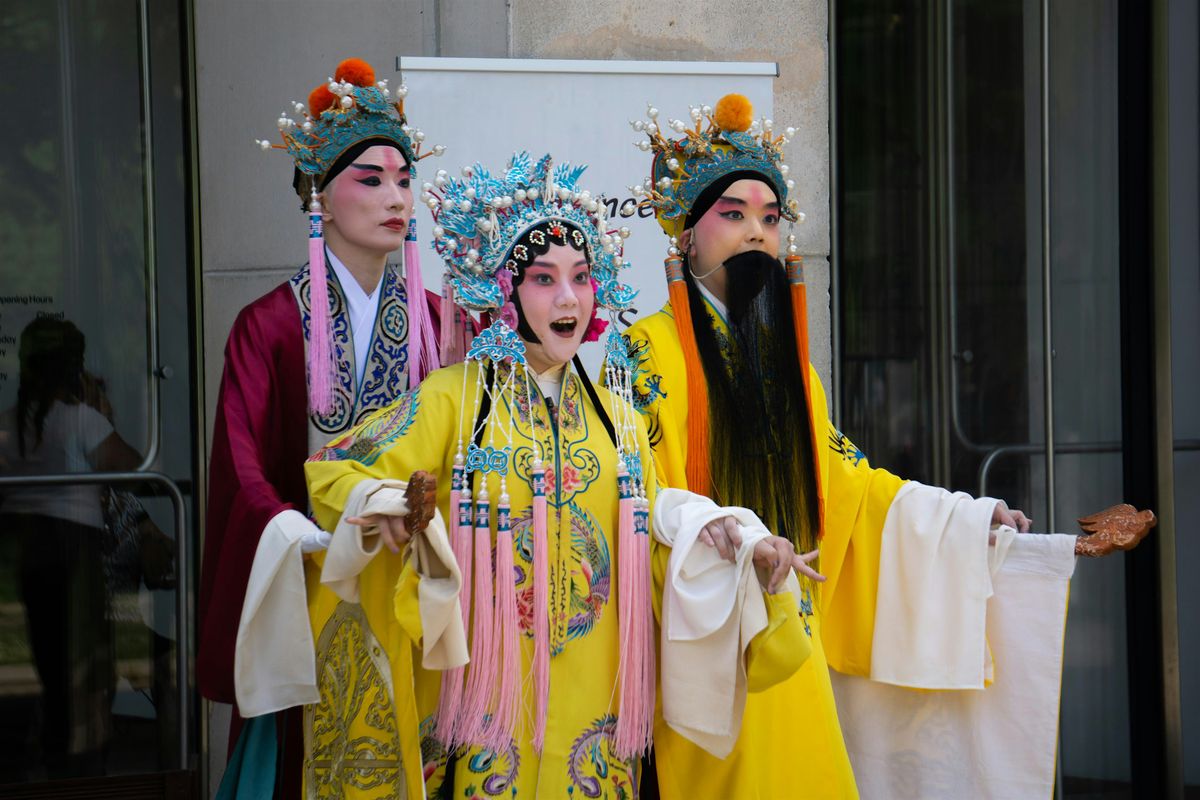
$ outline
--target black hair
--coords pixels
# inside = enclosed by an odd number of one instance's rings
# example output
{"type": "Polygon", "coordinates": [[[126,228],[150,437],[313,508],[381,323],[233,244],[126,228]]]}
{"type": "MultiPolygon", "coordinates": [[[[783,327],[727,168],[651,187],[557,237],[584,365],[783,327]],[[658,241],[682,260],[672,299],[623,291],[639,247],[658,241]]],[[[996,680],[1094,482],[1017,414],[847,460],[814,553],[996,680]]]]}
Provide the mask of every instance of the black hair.
{"type": "MultiPolygon", "coordinates": [[[[334,162],[325,173],[315,180],[315,185],[318,192],[323,191],[330,182],[364,152],[372,147],[379,146],[388,146],[394,148],[404,156],[407,166],[412,167],[408,157],[397,141],[384,137],[374,137],[356,143],[345,150],[334,162]]],[[[308,212],[315,178],[295,167],[292,184],[301,201],[301,210],[308,212]]]]}
{"type": "Polygon", "coordinates": [[[552,245],[566,245],[587,254],[586,239],[583,233],[573,223],[557,220],[546,220],[539,223],[521,235],[513,246],[505,263],[500,269],[508,269],[512,275],[513,290],[511,300],[516,308],[518,319],[517,331],[527,342],[540,343],[536,335],[528,324],[522,309],[517,288],[525,280],[525,270],[539,257],[546,254],[552,245]]]}
{"type": "Polygon", "coordinates": [[[79,398],[83,393],[85,338],[81,331],[71,322],[48,317],[39,317],[28,324],[21,333],[19,348],[19,365],[20,373],[17,402],[18,451],[23,458],[26,454],[26,430],[34,433],[34,448],[41,444],[45,417],[56,399],[63,395],[79,398]]]}

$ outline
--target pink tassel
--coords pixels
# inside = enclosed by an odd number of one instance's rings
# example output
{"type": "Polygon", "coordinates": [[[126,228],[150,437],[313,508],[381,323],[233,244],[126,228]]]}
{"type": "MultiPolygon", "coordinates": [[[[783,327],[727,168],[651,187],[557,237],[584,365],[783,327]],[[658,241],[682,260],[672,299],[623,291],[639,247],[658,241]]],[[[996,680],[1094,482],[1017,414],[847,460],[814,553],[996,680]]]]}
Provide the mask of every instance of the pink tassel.
{"type": "Polygon", "coordinates": [[[496,658],[499,671],[499,683],[496,706],[485,728],[483,746],[495,753],[502,752],[515,737],[521,706],[521,694],[523,671],[514,562],[514,545],[511,527],[511,512],[506,494],[502,494],[497,510],[496,571],[495,599],[496,607],[494,627],[498,635],[496,658]]]}
{"type": "Polygon", "coordinates": [[[534,638],[533,671],[535,699],[533,745],[535,752],[541,753],[544,741],[548,707],[550,657],[549,635],[548,588],[549,579],[548,558],[548,513],[546,493],[545,470],[540,461],[536,461],[532,471],[533,507],[533,539],[532,546],[534,562],[533,570],[534,590],[533,617],[534,638]]]}
{"type": "Polygon", "coordinates": [[[472,638],[470,646],[470,664],[456,735],[459,744],[481,744],[485,717],[490,708],[497,675],[493,604],[491,541],[489,525],[489,504],[486,488],[479,493],[475,514],[473,581],[473,613],[472,638]]]}
{"type": "MultiPolygon", "coordinates": [[[[469,490],[463,491],[464,480],[463,467],[455,464],[452,474],[452,488],[450,492],[450,507],[457,516],[457,524],[452,525],[452,548],[462,576],[462,588],[460,592],[460,609],[465,625],[469,625],[471,617],[472,559],[471,503],[469,490]]],[[[459,667],[443,672],[434,738],[448,749],[453,749],[457,744],[457,721],[462,702],[463,680],[466,673],[466,667],[459,667]]]]}
{"type": "Polygon", "coordinates": [[[440,311],[440,363],[444,366],[460,363],[465,358],[465,339],[464,330],[466,323],[464,319],[465,314],[455,303],[453,297],[453,288],[448,277],[444,280],[440,311]]]}
{"type": "Polygon", "coordinates": [[[440,368],[437,339],[433,327],[420,267],[419,247],[416,232],[416,220],[411,218],[404,244],[404,259],[409,320],[410,388],[414,388],[427,374],[440,368]]]}
{"type": "Polygon", "coordinates": [[[654,709],[655,659],[650,588],[649,560],[648,513],[634,497],[632,479],[623,462],[618,471],[619,504],[618,605],[621,648],[620,655],[621,696],[613,749],[619,758],[630,758],[646,752],[651,742],[654,709]]]}
{"type": "Polygon", "coordinates": [[[333,375],[334,369],[327,275],[323,234],[323,210],[314,188],[310,201],[309,222],[310,321],[308,359],[309,404],[312,411],[322,415],[330,414],[333,409],[333,375]]]}

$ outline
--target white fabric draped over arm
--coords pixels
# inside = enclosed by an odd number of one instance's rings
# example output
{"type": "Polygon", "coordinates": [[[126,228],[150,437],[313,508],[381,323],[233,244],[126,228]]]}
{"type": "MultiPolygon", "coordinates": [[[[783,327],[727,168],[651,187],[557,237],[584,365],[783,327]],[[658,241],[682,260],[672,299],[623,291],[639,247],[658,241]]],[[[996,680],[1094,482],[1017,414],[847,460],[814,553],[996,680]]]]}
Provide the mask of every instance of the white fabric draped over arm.
{"type": "Polygon", "coordinates": [[[922,689],[982,689],[991,676],[992,664],[985,637],[987,602],[993,593],[992,578],[1004,560],[1016,531],[1006,527],[995,529],[996,545],[989,547],[991,520],[997,501],[910,482],[901,487],[889,509],[882,533],[879,578],[872,649],[871,679],[879,682],[922,689]]]}
{"type": "MultiPolygon", "coordinates": [[[[235,645],[235,693],[240,713],[247,718],[319,701],[315,670],[315,648],[309,616],[303,556],[329,542],[320,580],[346,602],[359,602],[359,576],[383,546],[377,526],[362,527],[345,522],[348,517],[382,514],[401,516],[408,512],[404,496],[407,483],[393,480],[366,480],[354,487],[332,538],[295,509],[282,512],[272,519],[260,538],[250,576],[235,645]]],[[[425,532],[413,539],[409,552],[419,576],[418,593],[423,634],[423,665],[429,669],[444,669],[466,664],[468,652],[458,598],[462,577],[451,550],[441,515],[436,512],[425,532]]]]}
{"type": "MultiPolygon", "coordinates": [[[[661,651],[661,685],[664,719],[674,730],[720,759],[730,754],[739,734],[747,688],[744,652],[752,639],[768,625],[768,614],[754,570],[752,556],[755,544],[771,535],[755,514],[743,508],[720,507],[707,497],[676,489],[663,489],[656,497],[653,524],[655,538],[672,548],[663,589],[661,651]],[[734,564],[722,558],[716,549],[698,541],[705,525],[728,516],[737,519],[743,539],[734,564]]],[[[787,586],[800,600],[800,586],[794,574],[789,574],[787,586]]]]}
{"type": "Polygon", "coordinates": [[[234,662],[235,694],[240,715],[250,718],[319,700],[315,671],[315,649],[309,620],[303,561],[304,543],[313,541],[320,529],[297,510],[286,510],[273,517],[261,535],[253,562],[236,638],[234,662]]]}
{"type": "MultiPolygon", "coordinates": [[[[420,578],[418,586],[419,609],[422,626],[423,666],[428,669],[446,669],[467,664],[468,654],[465,630],[458,599],[462,584],[462,576],[450,546],[443,518],[437,510],[425,531],[410,541],[409,552],[420,578]]],[[[409,512],[405,497],[406,481],[386,480],[363,480],[352,489],[326,556],[320,580],[345,601],[358,602],[358,576],[383,545],[377,525],[361,526],[347,522],[348,518],[378,515],[401,517],[409,512]]]]}

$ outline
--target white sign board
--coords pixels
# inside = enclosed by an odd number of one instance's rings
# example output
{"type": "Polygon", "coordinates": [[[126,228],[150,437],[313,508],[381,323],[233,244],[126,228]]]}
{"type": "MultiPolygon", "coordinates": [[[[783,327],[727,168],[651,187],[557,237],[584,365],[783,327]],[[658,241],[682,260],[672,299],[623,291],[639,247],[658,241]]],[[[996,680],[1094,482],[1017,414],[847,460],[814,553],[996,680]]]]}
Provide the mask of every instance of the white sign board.
{"type": "MultiPolygon", "coordinates": [[[[615,209],[638,209],[629,187],[648,176],[651,157],[634,146],[642,137],[630,127],[630,120],[645,119],[648,102],[660,109],[659,122],[675,118],[689,120],[689,105],[714,105],[722,95],[737,91],[752,100],[756,116],[772,117],[773,79],[778,74],[775,63],[663,62],[484,59],[405,57],[396,59],[396,67],[409,90],[405,109],[411,122],[426,133],[425,146],[446,145],[446,154],[419,162],[417,184],[429,180],[441,168],[457,176],[464,165],[479,162],[498,172],[515,150],[528,150],[535,159],[548,152],[556,160],[589,165],[580,185],[608,200],[612,227],[628,226],[634,234],[626,241],[625,258],[634,266],[623,278],[640,291],[633,311],[622,316],[625,325],[662,307],[667,296],[663,266],[668,240],[647,205],[627,219],[611,212],[615,209]]],[[[418,203],[416,217],[422,248],[422,273],[427,287],[436,291],[441,285],[442,264],[430,244],[431,217],[428,209],[418,203]]],[[[585,345],[580,355],[593,378],[602,359],[599,345],[585,345]]]]}

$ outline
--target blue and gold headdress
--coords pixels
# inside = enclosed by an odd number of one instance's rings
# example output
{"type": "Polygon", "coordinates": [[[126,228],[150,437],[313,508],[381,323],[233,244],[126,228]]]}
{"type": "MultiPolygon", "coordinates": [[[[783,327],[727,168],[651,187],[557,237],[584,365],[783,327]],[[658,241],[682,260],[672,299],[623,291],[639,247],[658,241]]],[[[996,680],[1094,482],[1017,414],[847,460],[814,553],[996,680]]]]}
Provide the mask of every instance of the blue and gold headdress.
{"type": "Polygon", "coordinates": [[[635,144],[641,151],[654,153],[651,175],[643,185],[633,187],[636,196],[647,196],[656,212],[657,220],[670,237],[679,237],[688,214],[703,191],[724,176],[748,170],[760,174],[772,184],[780,200],[782,217],[794,221],[800,218],[797,201],[788,197],[795,182],[787,177],[789,169],[784,162],[783,146],[796,132],[790,127],[782,134],[776,134],[770,119],[754,120],[751,103],[743,95],[731,94],[722,98],[714,109],[708,106],[690,107],[691,127],[683,120],[668,120],[666,134],[660,126],[658,110],[650,105],[647,110],[648,119],[630,122],[633,129],[647,137],[635,144]],[[667,138],[670,131],[683,135],[680,139],[667,138]]]}
{"type": "Polygon", "coordinates": [[[417,161],[429,155],[441,155],[445,148],[439,145],[423,153],[424,133],[409,125],[404,110],[407,87],[402,84],[393,94],[386,79],[376,82],[374,70],[362,59],[350,58],[341,62],[332,77],[311,91],[307,108],[294,100],[291,105],[300,122],[284,111],[276,121],[284,144],[274,145],[265,139],[255,141],[264,150],[274,147],[284,149],[292,156],[297,170],[310,180],[302,196],[306,197],[316,179],[324,176],[343,154],[359,143],[376,139],[384,139],[395,143],[405,156],[415,178],[417,161]]]}
{"type": "Polygon", "coordinates": [[[480,163],[462,169],[462,178],[451,178],[441,169],[432,183],[424,184],[422,198],[434,216],[433,245],[446,262],[449,281],[459,304],[476,311],[497,311],[505,302],[498,278],[499,270],[508,270],[514,277],[518,268],[511,249],[526,232],[543,222],[566,222],[577,231],[588,253],[593,278],[597,281],[596,301],[601,306],[616,312],[628,308],[637,292],[619,280],[619,272],[629,266],[622,258],[623,241],[629,234],[629,228],[607,229],[605,204],[578,184],[586,166],[564,163],[554,166],[548,154],[535,163],[527,151],[514,154],[502,175],[494,175],[480,163]]]}
{"type": "MultiPolygon", "coordinates": [[[[472,583],[470,662],[468,670],[447,671],[443,678],[434,736],[448,747],[476,743],[496,751],[510,741],[522,722],[523,669],[512,558],[514,543],[508,492],[509,480],[528,480],[532,496],[532,535],[527,544],[533,560],[533,746],[540,752],[545,732],[549,694],[550,645],[548,499],[543,443],[551,437],[537,426],[555,423],[531,410],[539,406],[511,298],[514,280],[527,258],[519,248],[554,240],[565,241],[587,253],[597,304],[614,313],[629,307],[637,292],[620,281],[620,272],[629,266],[621,256],[628,228],[608,229],[604,201],[578,185],[585,167],[553,163],[549,154],[534,162],[527,152],[517,152],[499,175],[476,162],[453,179],[443,170],[423,186],[421,198],[434,213],[433,244],[447,265],[446,281],[459,305],[491,315],[492,323],[472,341],[465,363],[480,362],[473,379],[465,366],[459,440],[451,476],[452,544],[466,583],[472,583]],[[526,408],[533,431],[529,441],[512,423],[513,409],[526,408]],[[499,474],[500,496],[490,498],[485,479],[473,493],[473,476],[484,479],[489,471],[499,474]],[[517,469],[515,452],[531,450],[525,466],[517,469]],[[495,548],[489,524],[495,510],[495,548]],[[480,409],[473,423],[466,416],[480,409]]],[[[648,511],[627,368],[616,375],[625,344],[614,326],[608,337],[610,384],[618,398],[613,404],[612,431],[617,457],[617,482],[621,563],[617,577],[621,615],[621,699],[614,745],[621,756],[632,756],[648,747],[654,708],[654,647],[650,587],[648,511]]]]}
{"type": "MultiPolygon", "coordinates": [[[[409,126],[403,109],[407,88],[401,85],[393,95],[386,80],[376,82],[373,68],[360,58],[343,59],[332,77],[309,93],[308,106],[292,101],[293,112],[303,120],[299,122],[284,111],[276,122],[284,144],[273,144],[265,139],[255,141],[262,150],[285,149],[296,165],[294,185],[309,218],[309,304],[311,312],[308,335],[308,381],[310,410],[327,416],[333,409],[333,387],[337,372],[332,337],[323,232],[323,210],[317,194],[332,168],[358,145],[381,140],[395,144],[405,156],[412,176],[416,176],[416,162],[429,155],[442,155],[445,148],[439,145],[422,154],[424,133],[409,126]]],[[[410,381],[416,381],[438,366],[436,343],[420,273],[413,220],[409,222],[404,251],[409,317],[410,381]]]]}

